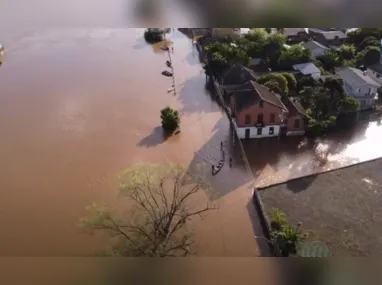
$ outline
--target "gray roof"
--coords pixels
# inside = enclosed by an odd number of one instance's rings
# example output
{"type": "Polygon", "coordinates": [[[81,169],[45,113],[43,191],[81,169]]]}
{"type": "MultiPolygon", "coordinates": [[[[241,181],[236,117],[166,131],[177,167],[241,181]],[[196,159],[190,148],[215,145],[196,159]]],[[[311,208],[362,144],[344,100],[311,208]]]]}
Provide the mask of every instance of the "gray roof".
{"type": "Polygon", "coordinates": [[[354,68],[348,67],[346,68],[340,69],[336,71],[337,75],[339,76],[345,81],[353,85],[359,86],[363,85],[368,84],[378,87],[381,86],[369,76],[361,70],[354,68]]]}
{"type": "Polygon", "coordinates": [[[371,66],[367,67],[373,71],[378,72],[376,73],[382,74],[382,64],[380,63],[376,63],[378,64],[375,64],[371,66]]]}
{"type": "Polygon", "coordinates": [[[262,59],[260,58],[252,58],[249,63],[249,66],[253,66],[258,65],[262,62],[262,59]]]}
{"type": "Polygon", "coordinates": [[[294,116],[298,114],[305,116],[305,110],[298,99],[292,98],[287,97],[282,99],[283,104],[285,105],[288,110],[288,117],[294,116]]]}
{"type": "Polygon", "coordinates": [[[241,65],[234,65],[229,69],[223,77],[222,83],[226,86],[227,85],[240,85],[245,83],[251,80],[256,80],[256,76],[254,72],[250,69],[241,65]]]}
{"type": "Polygon", "coordinates": [[[339,30],[336,30],[332,28],[330,28],[324,29],[326,28],[320,29],[315,28],[313,29],[309,29],[313,32],[321,34],[328,40],[332,40],[336,38],[337,36],[340,40],[341,39],[347,38],[347,35],[343,32],[339,30]]]}
{"type": "Polygon", "coordinates": [[[328,50],[329,48],[315,41],[311,40],[311,41],[306,42],[301,45],[306,49],[312,50],[318,48],[320,48],[328,50]]]}
{"type": "Polygon", "coordinates": [[[289,36],[295,36],[299,34],[297,33],[304,33],[308,34],[309,32],[308,28],[284,28],[283,33],[284,35],[289,36]]]}
{"type": "Polygon", "coordinates": [[[309,75],[317,73],[320,73],[320,69],[313,64],[314,63],[308,62],[310,63],[305,63],[293,65],[293,69],[298,71],[302,73],[304,75],[309,75]]]}
{"type": "Polygon", "coordinates": [[[256,103],[261,100],[285,110],[288,110],[282,102],[278,95],[271,91],[265,86],[253,81],[249,81],[244,84],[235,88],[233,91],[233,95],[235,100],[237,111],[240,111],[256,103]]]}

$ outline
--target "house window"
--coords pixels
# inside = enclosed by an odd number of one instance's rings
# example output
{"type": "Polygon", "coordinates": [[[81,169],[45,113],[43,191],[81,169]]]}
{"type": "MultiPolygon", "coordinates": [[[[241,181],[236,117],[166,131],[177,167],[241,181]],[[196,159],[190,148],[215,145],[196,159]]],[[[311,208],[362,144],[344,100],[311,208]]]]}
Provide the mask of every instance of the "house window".
{"type": "Polygon", "coordinates": [[[366,103],[366,100],[360,100],[360,107],[365,107],[366,103]]]}
{"type": "Polygon", "coordinates": [[[288,123],[288,119],[284,119],[284,124],[287,125],[288,123]]]}
{"type": "Polygon", "coordinates": [[[263,122],[263,114],[259,114],[257,117],[257,122],[258,124],[262,124],[263,122]]]}
{"type": "Polygon", "coordinates": [[[372,94],[372,90],[373,89],[369,88],[369,95],[372,94]]]}
{"type": "Polygon", "coordinates": [[[274,123],[275,121],[275,115],[276,114],[272,113],[270,115],[270,123],[274,123]]]}
{"type": "Polygon", "coordinates": [[[263,101],[260,101],[259,104],[260,108],[263,108],[263,101]]]}
{"type": "Polygon", "coordinates": [[[251,116],[249,115],[245,115],[245,124],[250,124],[251,122],[251,116]]]}
{"type": "Polygon", "coordinates": [[[300,120],[298,119],[297,118],[294,122],[294,128],[297,128],[295,129],[300,128],[300,120]]]}
{"type": "Polygon", "coordinates": [[[362,90],[359,88],[358,87],[357,92],[360,92],[362,90]]]}
{"type": "Polygon", "coordinates": [[[262,128],[257,128],[257,135],[262,135],[262,128]]]}
{"type": "Polygon", "coordinates": [[[272,135],[274,134],[274,127],[270,127],[269,130],[269,134],[272,135]]]}

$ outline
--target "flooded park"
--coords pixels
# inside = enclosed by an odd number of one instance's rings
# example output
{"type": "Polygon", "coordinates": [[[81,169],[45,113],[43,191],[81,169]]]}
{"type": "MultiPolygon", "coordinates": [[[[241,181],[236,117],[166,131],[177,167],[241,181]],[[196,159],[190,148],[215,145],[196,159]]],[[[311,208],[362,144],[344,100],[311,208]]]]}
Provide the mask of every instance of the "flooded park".
{"type": "MultiPolygon", "coordinates": [[[[179,163],[192,166],[202,163],[213,165],[221,160],[221,147],[232,161],[232,168],[227,162],[217,175],[208,178],[214,190],[200,200],[216,200],[220,208],[208,214],[206,219],[194,221],[198,254],[204,256],[258,256],[262,254],[253,235],[262,235],[257,215],[251,203],[252,187],[285,181],[291,178],[367,160],[381,156],[382,128],[378,122],[362,122],[354,129],[311,142],[303,138],[269,139],[233,143],[230,124],[218,102],[218,98],[206,88],[205,74],[191,39],[175,29],[166,37],[175,50],[170,54],[174,68],[176,94],[167,92],[173,80],[161,75],[169,55],[159,47],[163,44],[149,45],[143,39],[143,29],[125,28],[121,22],[101,28],[93,21],[83,24],[61,17],[62,25],[54,25],[28,18],[18,25],[13,25],[13,19],[5,17],[1,21],[10,21],[0,29],[0,41],[6,50],[3,64],[0,68],[0,130],[2,137],[0,144],[0,223],[4,229],[0,238],[0,256],[86,256],[105,247],[105,240],[87,236],[77,230],[76,223],[85,213],[84,207],[94,202],[118,208],[118,172],[138,162],[179,163]],[[164,138],[160,123],[160,109],[168,105],[179,110],[181,117],[181,133],[169,138],[164,138]]],[[[113,17],[114,9],[103,16],[112,22],[113,17]]],[[[65,8],[60,13],[70,13],[65,8]]]]}

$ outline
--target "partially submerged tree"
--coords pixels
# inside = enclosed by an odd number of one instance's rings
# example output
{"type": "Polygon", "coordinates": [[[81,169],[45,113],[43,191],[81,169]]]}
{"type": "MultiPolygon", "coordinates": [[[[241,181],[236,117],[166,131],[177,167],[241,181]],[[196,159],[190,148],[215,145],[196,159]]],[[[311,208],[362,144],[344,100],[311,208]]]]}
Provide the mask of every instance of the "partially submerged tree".
{"type": "Polygon", "coordinates": [[[178,111],[171,108],[168,106],[161,110],[161,123],[164,130],[168,132],[172,132],[176,130],[179,126],[180,122],[180,119],[178,111]]]}
{"type": "Polygon", "coordinates": [[[207,203],[202,205],[192,200],[199,192],[210,189],[203,178],[203,167],[197,167],[192,174],[185,167],[178,165],[140,164],[121,173],[120,193],[128,198],[129,206],[132,210],[127,220],[114,214],[108,209],[94,204],[88,208],[90,215],[85,218],[81,219],[81,225],[92,232],[96,230],[102,230],[110,233],[115,240],[112,250],[112,254],[120,256],[154,256],[158,257],[177,256],[185,256],[192,253],[193,233],[186,227],[191,219],[215,208],[207,203]]]}

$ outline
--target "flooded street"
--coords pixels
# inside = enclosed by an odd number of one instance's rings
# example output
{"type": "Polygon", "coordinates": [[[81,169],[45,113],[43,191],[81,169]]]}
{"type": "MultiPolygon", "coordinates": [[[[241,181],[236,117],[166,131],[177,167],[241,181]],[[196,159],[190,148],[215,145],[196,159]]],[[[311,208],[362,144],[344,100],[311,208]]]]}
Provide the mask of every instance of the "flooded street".
{"type": "MultiPolygon", "coordinates": [[[[206,91],[204,74],[191,40],[176,30],[168,38],[174,42],[175,52],[171,54],[175,71],[177,96],[167,92],[173,81],[161,75],[168,57],[158,46],[147,45],[143,39],[143,29],[125,28],[121,11],[125,7],[117,1],[91,12],[91,1],[75,4],[76,12],[73,18],[67,17],[73,8],[74,0],[54,7],[54,24],[49,24],[46,11],[35,10],[40,16],[26,16],[17,26],[14,18],[7,16],[7,8],[0,10],[0,41],[6,49],[4,62],[0,69],[0,159],[0,224],[3,229],[0,239],[0,256],[84,256],[105,248],[105,240],[87,236],[76,229],[77,220],[85,214],[84,207],[94,202],[117,207],[118,173],[125,168],[139,162],[170,162],[194,165],[201,163],[215,164],[221,159],[220,142],[228,153],[233,152],[233,169],[226,164],[218,175],[209,179],[215,192],[208,198],[217,200],[221,208],[212,213],[204,220],[195,222],[198,254],[206,256],[254,256],[261,255],[252,230],[261,235],[256,215],[250,202],[253,176],[260,175],[256,183],[273,183],[321,169],[336,167],[381,156],[382,128],[375,123],[361,126],[357,132],[323,140],[312,145],[302,143],[296,137],[288,141],[269,140],[242,142],[251,166],[244,165],[239,144],[232,145],[230,126],[215,97],[206,91]],[[168,105],[177,108],[181,115],[181,134],[164,140],[160,122],[160,109],[168,105]],[[326,158],[318,160],[324,152],[326,158]]],[[[9,1],[9,13],[16,13],[15,0],[9,1]]]]}

